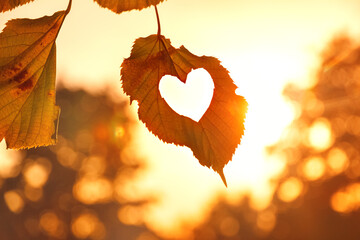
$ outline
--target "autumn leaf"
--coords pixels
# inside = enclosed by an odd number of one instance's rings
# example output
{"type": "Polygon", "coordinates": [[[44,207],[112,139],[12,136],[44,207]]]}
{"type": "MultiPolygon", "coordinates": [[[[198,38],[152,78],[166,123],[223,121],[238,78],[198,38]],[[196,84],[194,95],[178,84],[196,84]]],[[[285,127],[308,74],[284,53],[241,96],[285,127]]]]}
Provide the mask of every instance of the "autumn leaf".
{"type": "Polygon", "coordinates": [[[35,0],[1,0],[0,3],[0,12],[4,12],[12,9],[16,7],[30,2],[35,0]]]}
{"type": "Polygon", "coordinates": [[[243,97],[235,94],[236,87],[225,68],[221,66],[219,60],[213,57],[204,56],[200,57],[192,54],[183,46],[178,49],[172,47],[169,40],[159,35],[151,35],[145,38],[140,38],[135,41],[130,57],[122,62],[121,78],[123,90],[129,96],[131,101],[136,100],[139,104],[138,114],[140,119],[151,132],[167,143],[172,143],[182,146],[188,146],[202,165],[209,167],[219,173],[226,186],[226,182],[223,172],[223,168],[231,159],[238,145],[244,132],[244,120],[247,109],[247,102],[243,97]],[[179,81],[186,82],[189,71],[203,67],[210,75],[214,83],[214,93],[209,107],[198,123],[187,117],[177,114],[160,95],[159,82],[164,75],[171,75],[177,77],[179,81]]]}
{"type": "Polygon", "coordinates": [[[139,10],[154,5],[156,5],[165,0],[93,0],[96,2],[102,7],[107,8],[116,13],[120,13],[126,11],[135,10],[133,9],[139,10]]]}
{"type": "Polygon", "coordinates": [[[55,40],[65,17],[68,11],[61,11],[56,13],[52,16],[47,16],[37,19],[18,19],[9,21],[0,36],[0,141],[5,138],[8,148],[13,148],[18,149],[49,145],[55,143],[56,129],[54,121],[57,121],[60,109],[55,104],[56,53],[55,40]]]}

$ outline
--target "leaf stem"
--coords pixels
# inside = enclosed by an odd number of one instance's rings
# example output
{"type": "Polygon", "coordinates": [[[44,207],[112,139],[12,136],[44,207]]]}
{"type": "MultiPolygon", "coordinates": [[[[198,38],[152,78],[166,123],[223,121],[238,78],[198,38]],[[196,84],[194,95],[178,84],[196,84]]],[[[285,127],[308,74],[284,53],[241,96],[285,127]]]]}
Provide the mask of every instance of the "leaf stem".
{"type": "Polygon", "coordinates": [[[72,4],[72,0],[69,0],[69,1],[66,11],[66,15],[70,12],[72,4]]]}
{"type": "MultiPolygon", "coordinates": [[[[173,66],[173,69],[176,73],[180,80],[180,76],[177,71],[175,67],[175,65],[172,59],[171,58],[170,54],[164,41],[165,38],[162,36],[161,35],[161,28],[159,15],[156,4],[155,6],[154,4],[157,19],[158,29],[157,35],[158,39],[163,47],[165,51],[169,57],[170,61],[171,61],[173,66]]],[[[159,48],[160,50],[160,45],[159,48]]]]}
{"type": "Polygon", "coordinates": [[[157,33],[158,37],[161,35],[161,28],[159,14],[157,8],[156,4],[155,6],[154,4],[157,19],[158,31],[157,33]]]}

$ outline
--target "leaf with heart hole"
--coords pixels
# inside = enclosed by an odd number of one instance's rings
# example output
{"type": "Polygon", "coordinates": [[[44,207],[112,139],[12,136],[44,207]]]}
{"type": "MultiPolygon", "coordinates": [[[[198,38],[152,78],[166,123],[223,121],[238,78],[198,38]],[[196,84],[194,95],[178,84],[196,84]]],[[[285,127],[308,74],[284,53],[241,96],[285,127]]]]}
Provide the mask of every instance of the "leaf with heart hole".
{"type": "Polygon", "coordinates": [[[30,2],[35,0],[1,0],[0,3],[0,12],[4,12],[12,9],[16,7],[30,2]]]}
{"type": "Polygon", "coordinates": [[[147,7],[158,4],[165,0],[93,0],[96,2],[102,7],[109,9],[114,12],[117,13],[121,13],[125,11],[135,10],[140,10],[147,7]]]}
{"type": "Polygon", "coordinates": [[[247,108],[247,102],[243,97],[235,94],[236,86],[226,70],[215,57],[204,56],[200,57],[192,54],[183,46],[177,49],[172,46],[169,40],[163,36],[151,35],[145,38],[140,38],[135,41],[130,57],[124,60],[122,64],[121,76],[122,86],[125,93],[130,96],[131,101],[136,100],[139,104],[138,114],[140,119],[151,132],[167,143],[172,143],[182,146],[188,146],[202,165],[210,167],[218,173],[226,186],[226,181],[223,172],[223,168],[231,159],[238,145],[244,132],[244,121],[247,108]],[[214,84],[213,98],[207,110],[198,122],[176,113],[161,96],[159,89],[159,81],[166,75],[177,77],[179,81],[186,83],[188,75],[193,69],[204,68],[210,75],[214,84]]]}
{"type": "Polygon", "coordinates": [[[68,11],[59,11],[52,16],[47,16],[37,19],[17,19],[9,21],[0,36],[0,141],[5,138],[8,148],[21,149],[54,144],[56,136],[56,124],[53,122],[57,121],[59,113],[59,107],[55,105],[56,52],[55,41],[64,19],[68,11]]]}

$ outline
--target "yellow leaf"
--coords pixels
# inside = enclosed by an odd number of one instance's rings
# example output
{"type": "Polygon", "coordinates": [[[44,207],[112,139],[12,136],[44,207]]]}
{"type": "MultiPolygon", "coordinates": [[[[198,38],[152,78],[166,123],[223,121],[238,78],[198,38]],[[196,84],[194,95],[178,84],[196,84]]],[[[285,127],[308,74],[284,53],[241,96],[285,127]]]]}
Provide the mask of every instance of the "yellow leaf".
{"type": "Polygon", "coordinates": [[[1,0],[0,3],[0,12],[4,12],[12,9],[16,7],[30,2],[35,0],[1,0]]]}
{"type": "Polygon", "coordinates": [[[133,9],[140,10],[147,7],[148,7],[152,5],[156,5],[165,0],[93,0],[96,2],[102,7],[107,8],[116,13],[120,13],[126,11],[135,10],[133,9]]]}
{"type": "Polygon", "coordinates": [[[141,121],[143,121],[149,130],[165,142],[188,146],[202,165],[209,167],[218,172],[226,186],[226,182],[223,172],[223,167],[230,161],[235,150],[238,145],[244,132],[244,120],[247,109],[247,102],[243,97],[235,94],[236,87],[225,68],[221,66],[219,60],[213,57],[204,56],[200,57],[192,54],[183,46],[178,49],[172,47],[169,40],[157,35],[152,35],[145,38],[140,38],[136,40],[129,58],[125,59],[122,65],[121,76],[122,86],[126,94],[130,96],[130,100],[136,100],[139,104],[138,114],[141,121]],[[190,118],[177,114],[160,95],[159,84],[162,77],[166,75],[171,75],[176,77],[185,84],[189,71],[203,67],[213,79],[214,85],[213,98],[208,109],[197,123],[190,118]]]}
{"type": "Polygon", "coordinates": [[[48,16],[37,19],[18,19],[9,21],[0,36],[0,141],[5,138],[8,148],[14,148],[16,149],[50,145],[56,143],[56,127],[54,122],[57,121],[60,109],[55,104],[56,53],[55,41],[67,11],[61,11],[56,13],[52,16],[48,16]]]}

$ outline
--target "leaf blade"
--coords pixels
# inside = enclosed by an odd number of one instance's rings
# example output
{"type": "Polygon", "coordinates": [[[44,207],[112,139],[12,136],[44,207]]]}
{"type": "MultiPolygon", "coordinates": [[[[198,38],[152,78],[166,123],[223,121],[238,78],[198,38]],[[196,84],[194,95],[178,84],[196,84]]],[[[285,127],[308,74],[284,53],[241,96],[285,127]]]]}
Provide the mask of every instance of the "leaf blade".
{"type": "Polygon", "coordinates": [[[141,10],[150,6],[159,4],[161,2],[165,0],[93,0],[98,3],[98,5],[104,8],[106,8],[114,12],[119,14],[125,11],[137,10],[141,10]]]}
{"type": "Polygon", "coordinates": [[[138,114],[140,119],[152,133],[165,142],[183,146],[188,146],[193,152],[200,164],[211,168],[219,173],[226,186],[226,182],[223,172],[223,168],[231,159],[244,133],[244,121],[247,108],[247,103],[244,98],[235,94],[236,87],[225,68],[220,65],[220,61],[213,57],[204,56],[200,57],[192,54],[183,46],[178,49],[172,47],[170,41],[162,36],[152,35],[146,38],[140,38],[135,41],[130,57],[124,60],[122,64],[121,79],[124,92],[129,95],[131,100],[136,100],[139,104],[138,114]],[[208,71],[214,82],[214,95],[209,107],[198,123],[187,117],[178,115],[166,102],[161,96],[158,87],[161,78],[166,75],[173,75],[185,84],[187,75],[191,70],[201,68],[208,71]]]}
{"type": "Polygon", "coordinates": [[[5,138],[8,148],[21,149],[54,144],[57,140],[52,137],[56,132],[56,125],[53,121],[57,121],[59,113],[59,109],[55,104],[56,53],[55,40],[66,15],[66,11],[60,11],[49,17],[49,16],[37,19],[18,19],[9,21],[5,29],[0,35],[0,141],[5,138]]]}

